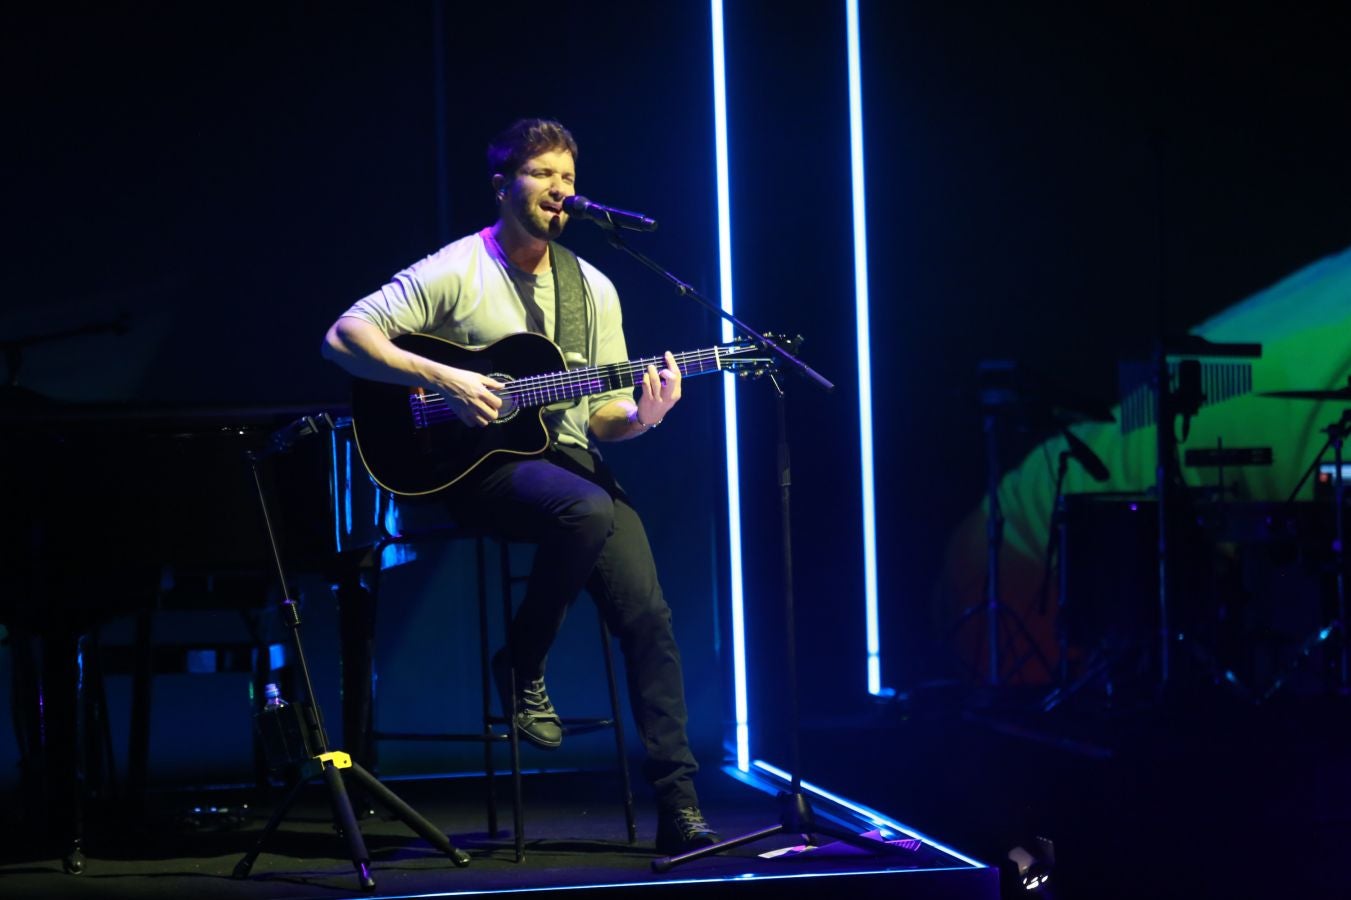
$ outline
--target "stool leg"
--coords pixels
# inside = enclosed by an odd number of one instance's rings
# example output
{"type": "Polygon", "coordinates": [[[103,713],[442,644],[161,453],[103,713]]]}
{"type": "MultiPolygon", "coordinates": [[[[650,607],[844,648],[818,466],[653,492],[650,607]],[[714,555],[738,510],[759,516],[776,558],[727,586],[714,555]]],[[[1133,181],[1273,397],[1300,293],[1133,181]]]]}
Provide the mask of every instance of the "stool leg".
{"type": "MultiPolygon", "coordinates": [[[[519,737],[514,721],[515,680],[513,675],[510,693],[513,699],[513,709],[503,710],[507,720],[507,732],[509,744],[512,780],[515,860],[520,863],[524,857],[522,777],[521,770],[519,737]]],[[[510,557],[510,542],[505,539],[499,539],[504,630],[506,645],[510,655],[510,627],[513,613],[512,590],[513,582],[510,557]]]]}
{"type": "Polygon", "coordinates": [[[84,662],[83,669],[82,713],[85,724],[84,734],[85,746],[84,753],[88,763],[86,774],[86,791],[107,799],[113,799],[119,796],[117,773],[99,642],[99,628],[96,624],[83,642],[80,656],[84,662]]]}
{"type": "Polygon", "coordinates": [[[377,767],[376,744],[372,736],[373,722],[374,631],[376,626],[376,596],[362,582],[359,571],[353,566],[343,577],[335,592],[339,616],[343,734],[343,742],[349,754],[369,770],[377,767]]]}
{"type": "Polygon", "coordinates": [[[598,611],[599,626],[612,714],[618,765],[621,774],[622,790],[622,798],[625,814],[628,843],[635,844],[637,835],[634,807],[629,768],[624,739],[624,731],[614,667],[611,635],[602,614],[598,611]]]}
{"type": "Polygon", "coordinates": [[[152,612],[146,608],[137,613],[135,623],[135,661],[132,682],[132,701],[128,759],[127,794],[129,806],[139,814],[144,810],[148,777],[150,714],[154,665],[152,655],[152,612]]]}
{"type": "Polygon", "coordinates": [[[493,747],[495,736],[491,719],[490,649],[488,626],[488,594],[486,580],[485,540],[482,535],[475,538],[476,567],[477,573],[482,726],[483,730],[484,766],[488,828],[488,834],[495,839],[500,833],[497,813],[493,747]]]}

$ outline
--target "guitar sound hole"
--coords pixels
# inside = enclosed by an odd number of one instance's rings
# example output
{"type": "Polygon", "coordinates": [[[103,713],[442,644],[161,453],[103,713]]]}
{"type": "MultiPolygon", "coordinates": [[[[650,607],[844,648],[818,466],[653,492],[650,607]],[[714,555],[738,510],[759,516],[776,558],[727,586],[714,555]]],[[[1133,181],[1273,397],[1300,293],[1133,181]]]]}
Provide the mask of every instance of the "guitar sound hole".
{"type": "MultiPolygon", "coordinates": [[[[499,409],[495,424],[503,424],[515,418],[519,413],[521,408],[510,395],[504,396],[499,393],[499,397],[503,400],[502,405],[499,409]]],[[[487,373],[488,377],[492,378],[506,385],[515,380],[503,373],[487,373]]]]}

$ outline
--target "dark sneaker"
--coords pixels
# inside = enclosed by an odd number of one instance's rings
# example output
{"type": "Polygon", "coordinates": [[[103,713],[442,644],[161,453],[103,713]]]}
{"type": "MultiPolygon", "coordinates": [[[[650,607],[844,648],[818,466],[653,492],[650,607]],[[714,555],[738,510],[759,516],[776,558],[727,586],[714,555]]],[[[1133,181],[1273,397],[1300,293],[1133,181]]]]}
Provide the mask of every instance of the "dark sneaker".
{"type": "Polygon", "coordinates": [[[658,852],[668,855],[677,855],[720,842],[720,836],[706,823],[698,807],[685,807],[679,809],[664,811],[659,815],[656,843],[658,852]]]}
{"type": "MultiPolygon", "coordinates": [[[[544,749],[557,749],[561,744],[563,735],[562,722],[549,699],[543,678],[525,680],[518,675],[516,681],[516,706],[515,725],[521,737],[544,749]]],[[[498,651],[492,659],[493,676],[501,699],[504,718],[511,718],[511,668],[505,648],[498,651]]]]}

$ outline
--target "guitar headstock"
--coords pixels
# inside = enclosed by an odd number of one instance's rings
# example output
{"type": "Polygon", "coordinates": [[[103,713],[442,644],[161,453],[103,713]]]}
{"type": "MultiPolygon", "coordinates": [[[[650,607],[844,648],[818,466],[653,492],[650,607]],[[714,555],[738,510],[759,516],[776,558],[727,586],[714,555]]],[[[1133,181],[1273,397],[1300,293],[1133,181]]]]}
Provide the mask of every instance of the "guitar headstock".
{"type": "Polygon", "coordinates": [[[741,378],[756,378],[766,375],[777,374],[781,359],[768,344],[772,343],[795,355],[804,339],[799,335],[789,336],[765,333],[767,344],[747,338],[740,338],[730,344],[722,345],[719,349],[719,355],[723,362],[723,369],[736,372],[741,378]]]}

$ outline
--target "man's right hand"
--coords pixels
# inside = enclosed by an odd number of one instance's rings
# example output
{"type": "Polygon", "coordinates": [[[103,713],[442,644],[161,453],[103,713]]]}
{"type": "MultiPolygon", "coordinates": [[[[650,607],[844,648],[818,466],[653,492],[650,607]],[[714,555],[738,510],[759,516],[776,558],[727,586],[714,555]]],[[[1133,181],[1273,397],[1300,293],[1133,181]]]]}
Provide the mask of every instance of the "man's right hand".
{"type": "Polygon", "coordinates": [[[449,407],[461,422],[470,427],[484,426],[496,420],[503,401],[492,392],[503,389],[504,385],[493,378],[471,371],[448,366],[399,348],[376,326],[357,317],[341,316],[330,328],[325,337],[323,355],[356,377],[424,388],[444,397],[449,407]]]}
{"type": "Polygon", "coordinates": [[[431,363],[427,374],[429,387],[445,399],[449,407],[464,425],[472,427],[485,426],[496,420],[503,400],[492,392],[505,388],[502,383],[488,376],[469,370],[431,363]]]}

